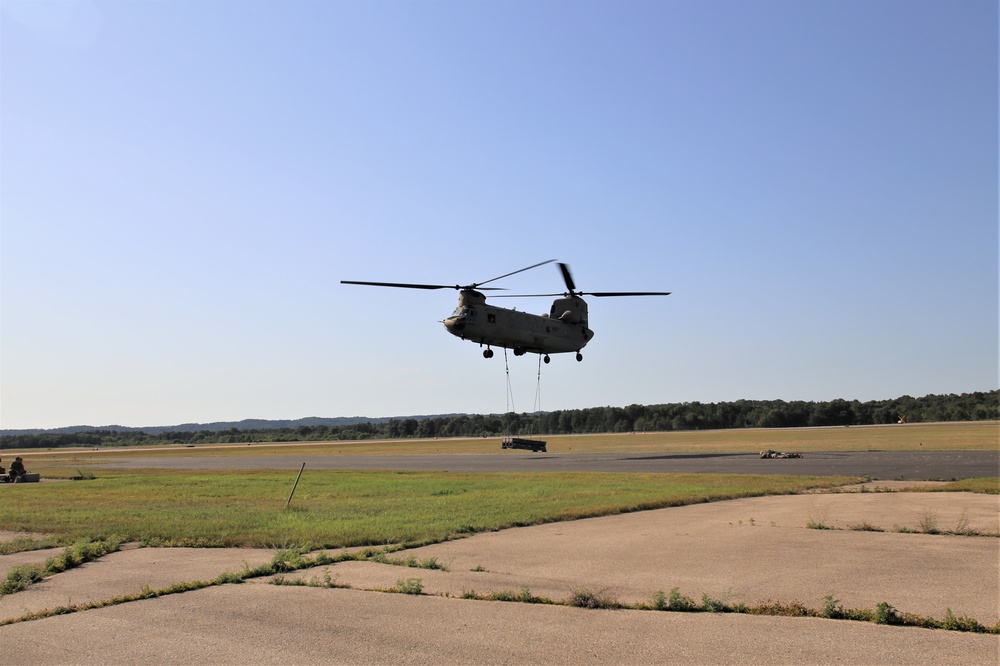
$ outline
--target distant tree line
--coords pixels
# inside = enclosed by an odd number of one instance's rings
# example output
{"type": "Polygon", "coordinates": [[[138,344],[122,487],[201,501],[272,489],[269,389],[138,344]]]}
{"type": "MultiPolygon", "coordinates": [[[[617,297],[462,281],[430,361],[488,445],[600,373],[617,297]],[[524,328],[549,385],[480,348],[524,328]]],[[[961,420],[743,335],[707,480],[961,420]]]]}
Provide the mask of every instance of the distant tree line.
{"type": "Polygon", "coordinates": [[[241,443],[457,437],[494,437],[507,435],[613,433],[641,431],[680,431],[758,427],[765,428],[891,424],[903,417],[907,423],[992,420],[1000,420],[1000,391],[925,396],[920,398],[905,396],[889,400],[863,402],[838,399],[825,402],[740,400],[735,402],[705,403],[696,402],[645,406],[601,407],[530,414],[474,415],[394,419],[383,422],[365,422],[348,425],[323,425],[282,428],[176,431],[148,434],[140,430],[98,430],[76,433],[47,433],[0,436],[0,449],[121,446],[168,444],[188,445],[218,443],[241,443]]]}

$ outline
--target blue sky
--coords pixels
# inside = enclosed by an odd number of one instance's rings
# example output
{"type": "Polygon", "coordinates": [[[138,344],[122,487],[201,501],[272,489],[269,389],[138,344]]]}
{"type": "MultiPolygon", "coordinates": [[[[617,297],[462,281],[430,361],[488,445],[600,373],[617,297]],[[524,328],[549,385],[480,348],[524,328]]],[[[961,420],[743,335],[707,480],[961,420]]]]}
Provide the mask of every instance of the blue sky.
{"type": "MultiPolygon", "coordinates": [[[[261,418],[522,411],[738,399],[866,399],[995,389],[998,384],[998,15],[996,2],[785,2],[3,2],[0,18],[0,428],[119,424],[137,426],[261,418]],[[537,356],[510,357],[511,405],[502,353],[487,361],[477,346],[450,336],[439,323],[455,306],[456,294],[340,285],[342,279],[451,284],[478,282],[548,259],[567,261],[583,291],[667,290],[667,298],[590,299],[590,323],[596,333],[581,364],[564,354],[538,372],[537,356]]],[[[543,266],[500,283],[521,293],[560,291],[556,267],[543,266]]],[[[536,312],[548,311],[545,298],[500,303],[536,312]]]]}

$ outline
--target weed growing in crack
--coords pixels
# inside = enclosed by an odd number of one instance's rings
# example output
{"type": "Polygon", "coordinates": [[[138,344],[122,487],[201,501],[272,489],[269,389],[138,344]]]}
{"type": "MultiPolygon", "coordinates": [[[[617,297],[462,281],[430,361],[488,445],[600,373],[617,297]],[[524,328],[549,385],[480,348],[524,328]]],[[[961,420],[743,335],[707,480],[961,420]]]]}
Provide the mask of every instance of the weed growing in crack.
{"type": "Polygon", "coordinates": [[[396,587],[394,591],[402,594],[417,595],[422,594],[423,588],[422,578],[410,578],[405,580],[400,579],[396,581],[396,587]]]}
{"type": "Polygon", "coordinates": [[[59,573],[76,567],[118,550],[121,541],[116,538],[112,538],[104,541],[93,541],[86,539],[77,542],[67,548],[60,554],[47,559],[44,568],[47,574],[59,573]]]}
{"type": "MultiPolygon", "coordinates": [[[[754,615],[789,617],[810,617],[870,622],[875,623],[979,633],[1000,634],[1000,621],[991,627],[982,624],[973,618],[956,616],[949,608],[944,621],[899,611],[886,602],[879,603],[875,609],[854,609],[844,608],[840,601],[832,595],[826,595],[822,609],[812,609],[797,601],[787,602],[770,601],[751,606],[741,603],[732,604],[703,595],[701,604],[682,594],[674,587],[668,596],[661,590],[653,594],[651,603],[632,605],[619,603],[602,593],[595,593],[589,590],[575,590],[571,598],[561,603],[582,608],[603,608],[690,612],[736,613],[754,615]]],[[[484,596],[471,592],[464,593],[463,599],[519,601],[523,598],[508,590],[484,596]]],[[[531,596],[533,602],[554,603],[531,596]]]]}
{"type": "Polygon", "coordinates": [[[722,612],[727,612],[730,610],[725,603],[719,600],[713,599],[706,593],[702,597],[701,609],[707,612],[717,613],[722,612]]]}
{"type": "Polygon", "coordinates": [[[954,534],[967,536],[975,534],[975,531],[970,528],[970,526],[967,509],[963,511],[953,532],[954,534]]]}
{"type": "Polygon", "coordinates": [[[418,560],[413,554],[409,555],[404,559],[387,557],[388,549],[362,551],[361,558],[381,564],[435,570],[447,571],[446,567],[438,561],[436,557],[432,557],[422,560],[418,560]]]}
{"type": "Polygon", "coordinates": [[[530,592],[530,588],[526,585],[522,585],[518,596],[517,601],[524,603],[531,603],[535,601],[536,597],[530,592]]]}
{"type": "Polygon", "coordinates": [[[899,612],[892,606],[886,602],[880,602],[876,607],[873,619],[874,622],[878,624],[897,624],[900,618],[899,612]]]}
{"type": "Polygon", "coordinates": [[[939,534],[940,532],[937,526],[937,522],[935,514],[929,510],[925,512],[923,517],[918,524],[919,531],[925,534],[939,534]]]}
{"type": "Polygon", "coordinates": [[[512,602],[516,601],[517,598],[515,594],[512,590],[502,590],[489,594],[486,598],[490,600],[512,602]]]}
{"type": "Polygon", "coordinates": [[[425,569],[446,571],[447,569],[443,564],[439,563],[436,557],[432,557],[422,560],[418,560],[415,556],[411,555],[404,562],[405,566],[425,569]]]}
{"type": "Polygon", "coordinates": [[[675,611],[688,611],[696,609],[696,605],[693,599],[683,595],[679,592],[679,588],[672,588],[668,600],[668,610],[675,611]]]}
{"type": "Polygon", "coordinates": [[[551,605],[557,603],[549,599],[532,594],[528,586],[523,585],[519,594],[511,590],[504,590],[488,593],[490,594],[478,594],[475,590],[463,591],[461,598],[465,599],[485,601],[496,601],[515,602],[551,605]]]}
{"type": "Polygon", "coordinates": [[[837,619],[843,617],[843,607],[840,603],[840,599],[835,599],[833,595],[827,595],[824,599],[824,603],[822,611],[822,616],[831,619],[837,619]]]}
{"type": "Polygon", "coordinates": [[[821,520],[810,519],[805,526],[810,529],[823,530],[829,530],[833,529],[830,525],[825,522],[821,520]]]}
{"type": "Polygon", "coordinates": [[[44,577],[45,573],[43,569],[36,565],[24,564],[13,566],[8,572],[6,581],[0,587],[0,596],[10,594],[21,591],[33,584],[41,581],[44,577]]]}
{"type": "Polygon", "coordinates": [[[244,582],[244,574],[240,572],[225,572],[216,577],[212,582],[214,585],[231,584],[239,584],[244,582]]]}
{"type": "Polygon", "coordinates": [[[696,604],[691,598],[681,595],[675,587],[668,596],[661,590],[653,595],[651,604],[641,604],[637,606],[618,605],[617,608],[631,608],[643,610],[664,610],[686,612],[721,612],[784,617],[814,617],[831,619],[861,621],[896,625],[979,633],[1000,634],[1000,621],[991,627],[982,624],[973,618],[956,616],[949,608],[944,621],[899,611],[886,602],[882,602],[874,609],[846,609],[834,595],[826,595],[822,609],[812,609],[796,601],[790,603],[771,601],[751,606],[740,603],[731,604],[703,595],[701,604],[696,604]]]}
{"type": "Polygon", "coordinates": [[[569,601],[570,606],[581,608],[596,609],[612,609],[621,608],[621,605],[611,596],[604,591],[597,592],[587,589],[578,589],[573,590],[569,601]]]}
{"type": "Polygon", "coordinates": [[[337,583],[336,577],[331,577],[330,573],[326,572],[321,580],[317,575],[308,580],[300,578],[287,579],[282,575],[277,575],[271,580],[271,584],[281,586],[292,586],[313,587],[329,589],[338,588],[345,588],[350,586],[337,583]]]}
{"type": "MultiPolygon", "coordinates": [[[[970,632],[974,632],[981,631],[981,624],[974,619],[965,616],[959,617],[955,616],[951,608],[946,608],[946,618],[942,622],[942,628],[959,631],[970,632]]],[[[1000,621],[997,626],[1000,627],[1000,621]]]]}
{"type": "Polygon", "coordinates": [[[781,617],[806,617],[818,615],[802,604],[796,601],[786,603],[769,601],[752,607],[747,607],[744,612],[753,615],[778,616],[781,617]]]}
{"type": "Polygon", "coordinates": [[[65,543],[56,537],[46,537],[41,539],[23,538],[19,538],[8,541],[0,542],[0,555],[6,555],[29,551],[59,547],[65,543]]]}
{"type": "Polygon", "coordinates": [[[113,537],[105,540],[97,540],[83,539],[66,548],[63,552],[47,559],[43,566],[33,565],[22,565],[13,567],[8,571],[7,580],[0,585],[0,596],[20,591],[50,575],[60,573],[97,559],[105,555],[118,550],[120,543],[120,539],[113,537]]]}

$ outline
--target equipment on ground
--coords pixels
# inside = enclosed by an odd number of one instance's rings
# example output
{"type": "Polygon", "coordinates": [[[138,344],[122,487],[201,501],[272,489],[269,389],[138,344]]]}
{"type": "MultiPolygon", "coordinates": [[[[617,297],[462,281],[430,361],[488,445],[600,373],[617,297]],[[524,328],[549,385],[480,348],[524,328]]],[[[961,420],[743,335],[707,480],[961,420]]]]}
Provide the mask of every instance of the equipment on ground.
{"type": "Polygon", "coordinates": [[[40,482],[40,473],[25,473],[16,476],[12,479],[6,474],[0,476],[0,483],[35,483],[40,482]]]}
{"type": "Polygon", "coordinates": [[[512,349],[515,357],[530,353],[540,354],[546,364],[550,362],[549,354],[575,352],[577,361],[582,361],[583,357],[580,351],[595,335],[589,327],[587,303],[580,297],[666,296],[672,292],[578,292],[566,263],[558,263],[567,291],[560,294],[534,294],[496,297],[556,297],[548,313],[537,315],[487,304],[483,291],[504,289],[483,285],[556,261],[548,260],[483,282],[466,285],[443,285],[342,280],[341,284],[347,284],[427,290],[454,289],[460,291],[457,309],[442,322],[448,332],[460,338],[486,347],[483,353],[484,358],[493,358],[493,347],[512,349]]]}
{"type": "Polygon", "coordinates": [[[760,459],[789,459],[800,458],[803,456],[798,453],[789,453],[770,450],[760,452],[760,459]]]}
{"type": "Polygon", "coordinates": [[[519,449],[530,450],[536,452],[547,452],[546,447],[546,442],[538,440],[531,440],[513,437],[505,437],[501,439],[502,449],[519,449]]]}

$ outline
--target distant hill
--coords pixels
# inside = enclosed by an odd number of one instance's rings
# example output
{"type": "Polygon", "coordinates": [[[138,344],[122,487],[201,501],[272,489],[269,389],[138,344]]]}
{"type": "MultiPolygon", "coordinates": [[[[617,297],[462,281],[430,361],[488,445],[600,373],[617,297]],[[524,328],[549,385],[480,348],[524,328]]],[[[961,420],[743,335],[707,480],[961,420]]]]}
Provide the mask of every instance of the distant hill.
{"type": "Polygon", "coordinates": [[[193,432],[204,431],[215,432],[229,430],[234,428],[242,431],[251,430],[325,426],[347,426],[362,423],[384,423],[394,420],[414,419],[418,421],[431,418],[450,418],[459,414],[442,414],[438,415],[428,415],[385,417],[337,417],[331,418],[311,417],[289,420],[246,419],[234,422],[190,423],[168,426],[133,427],[117,425],[97,426],[71,426],[52,429],[0,429],[0,436],[12,436],[46,434],[73,434],[97,431],[142,432],[151,435],[157,435],[166,432],[193,432]]]}

